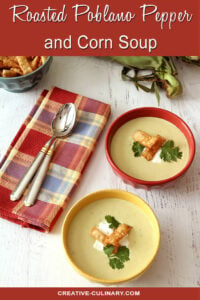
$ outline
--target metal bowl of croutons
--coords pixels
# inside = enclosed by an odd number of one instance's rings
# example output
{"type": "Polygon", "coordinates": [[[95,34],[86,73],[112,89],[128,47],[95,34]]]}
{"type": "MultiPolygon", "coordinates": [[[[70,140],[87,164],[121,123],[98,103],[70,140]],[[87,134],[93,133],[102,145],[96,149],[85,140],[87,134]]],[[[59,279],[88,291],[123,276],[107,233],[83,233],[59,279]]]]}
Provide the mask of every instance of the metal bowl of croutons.
{"type": "Polygon", "coordinates": [[[51,56],[0,56],[0,87],[8,91],[13,92],[24,92],[30,89],[36,85],[43,77],[48,71],[53,59],[51,56]]]}

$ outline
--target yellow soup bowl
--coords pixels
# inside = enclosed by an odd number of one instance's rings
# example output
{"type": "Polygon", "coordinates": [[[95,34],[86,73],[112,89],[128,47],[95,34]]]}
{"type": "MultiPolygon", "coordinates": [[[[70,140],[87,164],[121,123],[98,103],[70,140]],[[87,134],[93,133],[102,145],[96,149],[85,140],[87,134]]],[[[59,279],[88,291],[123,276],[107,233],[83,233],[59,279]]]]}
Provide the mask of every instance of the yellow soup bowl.
{"type": "Polygon", "coordinates": [[[87,195],[81,199],[70,209],[64,221],[62,229],[62,241],[67,258],[74,268],[82,275],[91,281],[100,282],[104,284],[115,284],[135,279],[144,273],[150,266],[154,260],[158,251],[160,243],[160,230],[157,218],[151,208],[146,202],[136,195],[122,190],[117,190],[101,190],[87,195]],[[104,252],[101,252],[93,248],[94,240],[90,234],[90,229],[94,226],[101,222],[105,215],[113,215],[120,223],[126,223],[132,226],[129,243],[130,253],[131,253],[130,260],[124,264],[124,270],[112,269],[109,265],[108,258],[104,252]]]}

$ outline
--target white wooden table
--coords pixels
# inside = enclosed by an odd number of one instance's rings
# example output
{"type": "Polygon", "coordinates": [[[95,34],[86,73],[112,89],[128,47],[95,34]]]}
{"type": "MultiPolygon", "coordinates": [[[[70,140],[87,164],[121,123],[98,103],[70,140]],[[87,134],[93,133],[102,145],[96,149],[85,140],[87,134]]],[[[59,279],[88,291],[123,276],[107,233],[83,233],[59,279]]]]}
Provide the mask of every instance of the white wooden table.
{"type": "Polygon", "coordinates": [[[101,138],[79,185],[74,193],[70,203],[60,217],[53,230],[50,234],[41,233],[30,229],[26,229],[0,218],[0,286],[9,287],[23,286],[28,287],[50,286],[61,287],[93,287],[102,285],[88,281],[73,270],[66,259],[61,242],[61,226],[69,207],[84,195],[99,189],[110,188],[123,189],[137,194],[147,201],[154,210],[159,219],[161,227],[161,247],[153,266],[138,280],[119,285],[131,287],[177,286],[181,287],[188,286],[200,286],[200,153],[199,149],[200,143],[200,68],[183,64],[179,64],[179,77],[183,83],[184,93],[182,97],[177,100],[170,100],[166,98],[165,94],[161,92],[161,107],[172,111],[184,119],[192,130],[195,136],[197,148],[195,159],[192,166],[183,178],[179,180],[173,188],[162,190],[155,190],[151,191],[137,190],[125,184],[114,175],[106,160],[104,149],[105,134],[112,121],[123,112],[141,106],[158,106],[154,95],[136,90],[132,83],[122,81],[120,75],[121,67],[117,64],[91,57],[55,57],[51,69],[45,78],[33,89],[25,93],[15,94],[0,90],[0,159],[3,156],[11,141],[42,90],[53,85],[96,99],[110,103],[112,107],[112,114],[108,124],[101,138]]]}

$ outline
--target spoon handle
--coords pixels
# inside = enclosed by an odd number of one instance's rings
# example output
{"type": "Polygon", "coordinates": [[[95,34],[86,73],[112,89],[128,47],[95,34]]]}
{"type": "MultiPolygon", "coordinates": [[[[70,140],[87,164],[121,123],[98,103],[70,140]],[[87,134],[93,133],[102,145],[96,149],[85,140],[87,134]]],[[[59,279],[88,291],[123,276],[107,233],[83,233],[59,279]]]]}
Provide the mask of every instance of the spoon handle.
{"type": "Polygon", "coordinates": [[[18,183],[13,191],[10,196],[10,200],[15,201],[20,199],[26,188],[29,183],[30,182],[45,156],[52,140],[52,137],[43,147],[41,150],[35,158],[30,166],[24,175],[18,183]]]}
{"type": "Polygon", "coordinates": [[[43,161],[35,175],[32,181],[27,194],[25,197],[24,201],[24,205],[27,206],[32,206],[35,202],[38,194],[40,190],[42,184],[46,175],[51,158],[52,157],[55,146],[55,144],[56,140],[55,140],[50,147],[43,161]]]}

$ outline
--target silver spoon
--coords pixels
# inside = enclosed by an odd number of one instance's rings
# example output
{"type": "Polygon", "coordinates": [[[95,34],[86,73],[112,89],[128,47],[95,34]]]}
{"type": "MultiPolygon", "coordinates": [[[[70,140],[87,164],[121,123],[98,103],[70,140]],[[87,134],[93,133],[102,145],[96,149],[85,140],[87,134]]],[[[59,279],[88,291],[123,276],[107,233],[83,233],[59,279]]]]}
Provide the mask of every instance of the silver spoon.
{"type": "Polygon", "coordinates": [[[28,193],[25,199],[25,205],[28,206],[32,205],[32,200],[37,192],[38,193],[43,180],[46,174],[47,168],[54,150],[55,144],[57,138],[66,136],[70,134],[74,127],[76,120],[76,109],[74,103],[67,103],[60,108],[52,122],[51,126],[53,135],[49,141],[45,145],[38,154],[26,172],[13,191],[10,196],[11,201],[19,200],[24,192],[27,186],[33,177],[35,175],[32,183],[28,193]],[[43,163],[39,169],[39,166],[44,159],[44,166],[43,163]],[[36,179],[39,174],[40,178],[36,179]],[[34,173],[38,170],[37,174],[34,173]]]}

